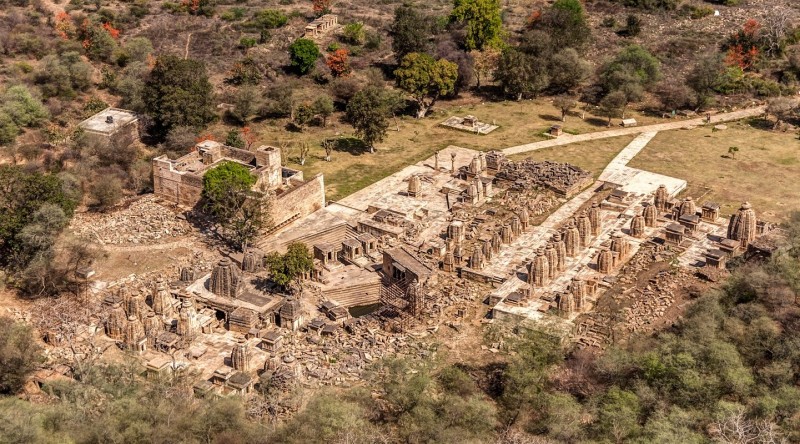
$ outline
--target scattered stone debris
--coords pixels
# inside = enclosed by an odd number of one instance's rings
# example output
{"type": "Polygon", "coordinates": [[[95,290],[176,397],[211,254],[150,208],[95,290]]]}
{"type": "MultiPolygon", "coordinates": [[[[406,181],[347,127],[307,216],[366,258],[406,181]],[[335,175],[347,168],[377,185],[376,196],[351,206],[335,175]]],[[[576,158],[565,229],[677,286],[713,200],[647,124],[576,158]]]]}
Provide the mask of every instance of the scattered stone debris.
{"type": "Polygon", "coordinates": [[[76,235],[102,245],[155,244],[170,242],[191,232],[191,226],[186,220],[184,215],[171,210],[159,203],[159,199],[153,195],[147,195],[132,201],[125,209],[106,214],[100,213],[82,213],[76,214],[72,221],[71,228],[76,235]]]}

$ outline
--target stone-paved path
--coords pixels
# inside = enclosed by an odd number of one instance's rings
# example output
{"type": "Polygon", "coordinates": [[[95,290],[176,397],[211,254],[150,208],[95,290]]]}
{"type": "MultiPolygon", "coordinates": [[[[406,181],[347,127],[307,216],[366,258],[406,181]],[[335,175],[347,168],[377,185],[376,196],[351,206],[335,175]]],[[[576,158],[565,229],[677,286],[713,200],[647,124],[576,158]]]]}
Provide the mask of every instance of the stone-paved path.
{"type": "MultiPolygon", "coordinates": [[[[506,155],[510,155],[579,142],[588,141],[620,136],[679,129],[694,126],[700,126],[706,124],[706,117],[656,124],[625,128],[620,128],[576,135],[564,134],[554,139],[537,142],[506,148],[501,151],[506,155]]],[[[764,114],[767,106],[760,106],[711,116],[710,124],[739,120],[764,114]]]]}

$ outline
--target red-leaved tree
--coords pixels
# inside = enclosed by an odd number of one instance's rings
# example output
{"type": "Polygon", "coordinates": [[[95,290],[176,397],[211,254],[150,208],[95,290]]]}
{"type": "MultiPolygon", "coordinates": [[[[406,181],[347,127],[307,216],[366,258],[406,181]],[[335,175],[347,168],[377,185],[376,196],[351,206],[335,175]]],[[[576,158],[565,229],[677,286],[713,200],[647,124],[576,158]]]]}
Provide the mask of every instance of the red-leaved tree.
{"type": "Polygon", "coordinates": [[[350,71],[349,58],[349,53],[347,49],[340,48],[336,50],[329,55],[326,60],[326,63],[334,76],[338,77],[347,75],[350,71]]]}

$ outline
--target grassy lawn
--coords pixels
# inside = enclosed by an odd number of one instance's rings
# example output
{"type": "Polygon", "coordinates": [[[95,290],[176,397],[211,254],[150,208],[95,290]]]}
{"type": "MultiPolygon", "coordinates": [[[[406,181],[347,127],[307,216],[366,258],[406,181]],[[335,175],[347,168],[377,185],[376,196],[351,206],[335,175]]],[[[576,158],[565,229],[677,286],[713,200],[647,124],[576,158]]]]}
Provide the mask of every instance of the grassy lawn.
{"type": "Polygon", "coordinates": [[[540,161],[545,160],[570,163],[589,171],[597,178],[610,161],[629,143],[633,140],[635,136],[620,136],[611,138],[601,139],[593,141],[581,142],[560,146],[542,149],[526,153],[510,156],[512,160],[532,159],[540,161]]]}
{"type": "Polygon", "coordinates": [[[750,201],[761,218],[775,222],[785,221],[791,212],[800,209],[800,142],[794,133],[774,132],[764,128],[764,120],[755,119],[728,124],[728,130],[713,131],[709,128],[661,132],[631,161],[630,166],[685,179],[688,183],[688,189],[682,194],[693,197],[700,202],[715,201],[722,205],[721,214],[728,215],[735,211],[743,200],[750,201]],[[732,145],[740,149],[733,160],[727,152],[732,145]]]}
{"type": "MultiPolygon", "coordinates": [[[[308,177],[317,173],[324,173],[328,198],[334,200],[341,198],[399,170],[405,166],[419,161],[432,155],[437,150],[453,145],[480,150],[499,149],[546,139],[542,134],[554,123],[562,124],[565,131],[574,134],[606,130],[605,119],[586,113],[586,120],[581,120],[577,111],[567,118],[565,124],[559,121],[559,112],[547,99],[482,103],[472,97],[467,104],[457,105],[452,102],[441,102],[427,118],[420,120],[405,116],[391,122],[386,141],[377,146],[377,154],[372,154],[355,149],[333,152],[332,162],[325,162],[320,141],[328,137],[352,137],[352,127],[341,120],[338,114],[332,118],[327,128],[309,127],[302,132],[287,132],[285,119],[252,123],[251,127],[256,136],[257,143],[280,145],[279,141],[306,142],[310,145],[310,153],[303,167],[297,163],[299,151],[296,147],[289,149],[285,156],[287,166],[302,169],[308,177]],[[440,122],[452,115],[463,116],[468,114],[475,115],[479,120],[489,123],[494,122],[501,127],[489,134],[481,136],[439,126],[440,122]]],[[[643,124],[660,122],[660,119],[629,113],[643,124]]],[[[227,129],[220,124],[210,130],[223,140],[227,129]]],[[[602,145],[609,142],[602,141],[591,145],[602,145]]],[[[594,171],[594,163],[586,166],[594,171]]]]}

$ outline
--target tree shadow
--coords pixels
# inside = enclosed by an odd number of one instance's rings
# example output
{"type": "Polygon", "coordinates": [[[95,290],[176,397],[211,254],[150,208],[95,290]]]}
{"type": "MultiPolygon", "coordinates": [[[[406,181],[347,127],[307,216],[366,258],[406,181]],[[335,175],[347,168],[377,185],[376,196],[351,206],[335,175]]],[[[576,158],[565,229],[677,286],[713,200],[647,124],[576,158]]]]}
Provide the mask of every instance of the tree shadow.
{"type": "Polygon", "coordinates": [[[560,116],[558,116],[547,114],[539,114],[539,116],[538,117],[546,121],[557,122],[561,122],[561,120],[560,116]]]}
{"type": "Polygon", "coordinates": [[[773,130],[774,123],[766,118],[760,117],[752,117],[754,118],[747,119],[746,122],[747,125],[755,129],[766,130],[773,130]]]}
{"type": "Polygon", "coordinates": [[[333,150],[340,152],[346,152],[352,155],[356,156],[364,154],[369,152],[369,147],[361,140],[357,138],[353,137],[343,137],[335,139],[334,144],[333,150]]]}
{"type": "Polygon", "coordinates": [[[608,127],[608,121],[604,119],[592,117],[589,117],[584,120],[589,124],[594,126],[607,127],[608,127]]]}

